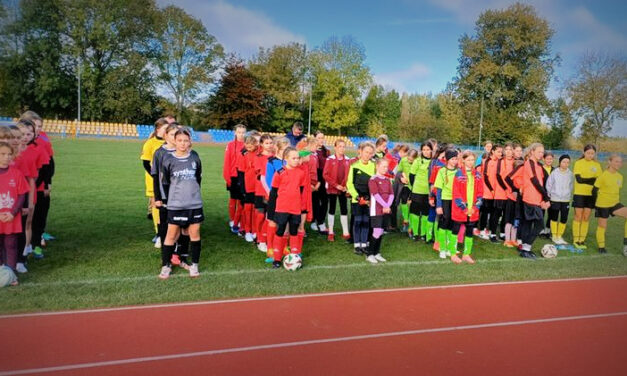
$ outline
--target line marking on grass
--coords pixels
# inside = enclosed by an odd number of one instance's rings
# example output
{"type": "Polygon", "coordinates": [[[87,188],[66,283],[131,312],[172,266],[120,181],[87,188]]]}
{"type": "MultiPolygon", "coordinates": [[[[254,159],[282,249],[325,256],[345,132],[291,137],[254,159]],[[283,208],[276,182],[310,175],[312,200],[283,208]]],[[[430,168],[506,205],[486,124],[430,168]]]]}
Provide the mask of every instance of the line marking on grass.
{"type": "MultiPolygon", "coordinates": [[[[366,262],[359,263],[328,265],[315,265],[303,267],[299,272],[306,272],[312,270],[326,270],[360,268],[376,268],[398,266],[446,265],[452,265],[450,261],[446,260],[429,260],[425,261],[389,261],[383,264],[373,265],[366,262]]],[[[157,281],[157,273],[154,274],[130,277],[110,278],[97,278],[82,280],[54,281],[55,282],[30,282],[20,283],[20,286],[27,287],[50,287],[112,283],[141,281],[146,280],[152,280],[157,281]]],[[[215,276],[249,274],[273,273],[282,272],[269,268],[261,269],[249,269],[214,271],[201,271],[200,278],[204,277],[215,276]]],[[[519,258],[506,258],[504,259],[490,259],[476,260],[476,264],[509,263],[529,263],[529,260],[523,260],[519,258]]],[[[536,261],[545,262],[563,262],[567,260],[580,260],[580,258],[572,257],[564,257],[549,260],[541,258],[536,261]]],[[[623,256],[615,255],[592,255],[585,258],[606,258],[610,257],[623,258],[623,256]]],[[[170,278],[188,278],[188,274],[179,272],[170,276],[170,278]]]]}
{"type": "Polygon", "coordinates": [[[39,312],[16,314],[0,315],[0,319],[10,319],[34,317],[67,315],[114,312],[119,311],[170,308],[207,305],[240,303],[260,301],[276,300],[297,299],[320,297],[327,297],[351,295],[366,294],[373,294],[440,289],[447,289],[512,285],[529,284],[552,283],[581,282],[599,280],[627,279],[627,276],[611,276],[557,279],[517,281],[485,282],[481,283],[426,286],[382,289],[377,289],[333,292],[315,293],[291,295],[267,296],[248,298],[239,298],[219,300],[199,301],[142,305],[74,310],[43,312],[39,312]]]}
{"type": "Polygon", "coordinates": [[[18,370],[0,371],[0,376],[17,375],[75,370],[79,369],[103,367],[168,360],[235,353],[302,346],[355,341],[404,336],[470,330],[551,323],[579,320],[596,319],[625,316],[627,312],[619,312],[571,316],[554,317],[550,318],[488,323],[446,327],[411,330],[329,338],[288,342],[240,347],[173,354],[150,356],[97,362],[93,362],[18,370]]]}

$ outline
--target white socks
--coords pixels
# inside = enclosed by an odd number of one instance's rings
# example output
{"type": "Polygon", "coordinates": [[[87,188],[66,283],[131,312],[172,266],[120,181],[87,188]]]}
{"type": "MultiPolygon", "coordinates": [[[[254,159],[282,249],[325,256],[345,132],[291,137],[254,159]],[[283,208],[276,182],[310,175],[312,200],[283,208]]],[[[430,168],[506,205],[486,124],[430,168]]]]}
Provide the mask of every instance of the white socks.
{"type": "Polygon", "coordinates": [[[348,216],[346,215],[341,215],[340,218],[341,225],[342,229],[343,235],[349,235],[348,224],[348,216]]]}
{"type": "Polygon", "coordinates": [[[333,234],[334,232],[334,223],[335,215],[329,214],[328,215],[328,221],[327,219],[328,224],[328,228],[329,234],[333,234]]]}

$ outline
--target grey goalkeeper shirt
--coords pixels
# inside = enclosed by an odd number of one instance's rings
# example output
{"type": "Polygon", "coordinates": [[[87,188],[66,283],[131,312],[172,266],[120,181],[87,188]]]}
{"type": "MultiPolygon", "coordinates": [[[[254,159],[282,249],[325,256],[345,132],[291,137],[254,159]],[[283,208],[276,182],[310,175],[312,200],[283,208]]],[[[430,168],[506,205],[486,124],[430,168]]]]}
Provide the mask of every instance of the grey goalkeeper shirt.
{"type": "Polygon", "coordinates": [[[167,206],[168,210],[185,210],[202,208],[203,203],[200,189],[202,170],[200,158],[196,152],[192,150],[187,156],[181,157],[177,157],[174,153],[168,154],[163,158],[161,167],[162,171],[164,192],[167,196],[167,206]]]}

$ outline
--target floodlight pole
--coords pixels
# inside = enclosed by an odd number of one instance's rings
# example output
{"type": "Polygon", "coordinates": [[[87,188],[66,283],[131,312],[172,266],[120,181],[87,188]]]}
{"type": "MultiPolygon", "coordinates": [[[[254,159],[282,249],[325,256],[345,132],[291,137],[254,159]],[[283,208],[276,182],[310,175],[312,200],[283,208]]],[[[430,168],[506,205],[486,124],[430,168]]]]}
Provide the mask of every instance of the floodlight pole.
{"type": "Polygon", "coordinates": [[[78,86],[77,90],[78,98],[78,106],[77,121],[80,125],[81,119],[81,59],[79,55],[78,62],[77,72],[78,74],[78,86]]]}
{"type": "Polygon", "coordinates": [[[312,93],[313,87],[314,86],[310,85],[310,90],[309,107],[308,126],[308,136],[312,135],[311,134],[311,121],[312,103],[312,93]]]}
{"type": "Polygon", "coordinates": [[[483,93],[481,98],[480,117],[480,130],[479,135],[478,148],[481,149],[482,133],[483,122],[484,102],[484,98],[483,93]]]}

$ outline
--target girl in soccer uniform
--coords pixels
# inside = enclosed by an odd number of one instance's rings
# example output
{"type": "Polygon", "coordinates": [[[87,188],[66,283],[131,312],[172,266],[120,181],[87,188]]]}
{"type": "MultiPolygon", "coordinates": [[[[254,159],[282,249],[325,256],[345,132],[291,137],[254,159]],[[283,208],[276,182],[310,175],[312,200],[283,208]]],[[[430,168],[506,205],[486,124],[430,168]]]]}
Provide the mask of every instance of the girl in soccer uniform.
{"type": "MultiPolygon", "coordinates": [[[[546,184],[550,175],[554,169],[553,165],[554,157],[553,153],[549,151],[545,151],[545,154],[542,161],[542,165],[545,171],[545,180],[543,183],[546,190],[546,184]]],[[[546,218],[546,223],[544,229],[540,232],[540,236],[542,236],[547,238],[551,238],[550,217],[544,213],[546,218]]]]}
{"type": "Polygon", "coordinates": [[[568,218],[569,210],[569,205],[572,197],[574,185],[574,175],[569,169],[570,159],[569,155],[565,154],[559,157],[559,167],[553,170],[547,180],[546,187],[550,200],[551,205],[548,210],[552,239],[553,243],[560,245],[568,244],[563,238],[568,218]]]}
{"type": "Polygon", "coordinates": [[[453,221],[453,233],[458,234],[461,230],[463,224],[465,229],[463,243],[464,244],[462,258],[459,257],[459,252],[456,252],[451,255],[451,260],[457,264],[464,262],[474,264],[475,262],[471,256],[473,245],[473,233],[477,223],[482,202],[482,195],[483,183],[481,174],[474,168],[475,164],[475,157],[471,150],[463,152],[461,158],[463,165],[456,173],[453,182],[452,196],[453,200],[452,206],[451,217],[453,221]]]}
{"type": "Polygon", "coordinates": [[[241,202],[244,208],[242,213],[240,222],[243,226],[243,229],[245,242],[254,243],[255,237],[253,233],[254,203],[256,174],[254,164],[258,149],[258,140],[253,136],[248,135],[245,140],[244,147],[238,156],[237,163],[237,169],[239,184],[242,199],[241,202]]]}
{"type": "Polygon", "coordinates": [[[370,195],[368,183],[370,179],[375,173],[375,165],[371,160],[376,148],[369,142],[361,142],[358,147],[359,153],[359,159],[353,163],[350,167],[347,180],[347,189],[351,197],[352,214],[354,218],[353,238],[355,254],[367,254],[368,250],[368,240],[370,228],[370,195]]]}
{"type": "Polygon", "coordinates": [[[427,243],[433,243],[433,250],[439,251],[439,243],[437,239],[439,219],[436,212],[436,195],[437,191],[434,185],[440,169],[446,166],[445,152],[448,150],[448,144],[443,143],[438,146],[433,155],[433,159],[430,166],[429,175],[429,187],[430,191],[429,202],[429,207],[428,226],[434,230],[432,231],[428,231],[427,236],[427,243]]]}
{"type": "Polygon", "coordinates": [[[455,175],[458,169],[458,152],[454,149],[450,149],[445,152],[445,156],[447,163],[446,167],[439,170],[436,180],[434,185],[436,189],[436,211],[439,216],[438,236],[439,248],[439,257],[443,259],[450,256],[456,252],[457,242],[457,235],[452,232],[453,228],[452,217],[452,191],[455,175]]]}
{"type": "Polygon", "coordinates": [[[532,251],[532,247],[533,243],[544,226],[543,210],[549,209],[550,205],[549,198],[543,184],[545,171],[540,162],[544,154],[544,146],[539,143],[535,143],[529,146],[528,157],[523,166],[522,194],[523,208],[523,215],[521,219],[521,233],[522,245],[520,251],[520,256],[524,258],[535,259],[536,255],[532,251]]]}
{"type": "Polygon", "coordinates": [[[389,161],[385,158],[381,158],[376,161],[376,174],[369,179],[368,186],[370,197],[370,226],[372,230],[372,238],[366,254],[366,260],[372,264],[376,264],[380,262],[386,262],[386,260],[381,254],[381,245],[385,229],[388,228],[391,222],[391,209],[394,199],[394,193],[392,183],[387,175],[389,168],[389,161]]]}
{"type": "Polygon", "coordinates": [[[304,191],[305,185],[309,183],[309,178],[302,169],[298,168],[301,163],[298,150],[289,146],[284,152],[284,157],[287,162],[285,166],[274,174],[272,185],[272,191],[275,192],[276,202],[276,211],[274,214],[274,220],[276,223],[275,250],[274,255],[273,268],[280,268],[287,239],[283,236],[288,229],[289,231],[290,253],[299,254],[302,252],[302,243],[299,238],[298,231],[301,220],[301,215],[305,207],[305,202],[304,191]]]}
{"type": "Polygon", "coordinates": [[[400,161],[397,170],[397,177],[400,188],[397,193],[395,189],[395,198],[397,206],[400,207],[403,224],[400,232],[408,232],[409,228],[409,218],[410,218],[408,201],[411,194],[411,189],[409,183],[409,176],[413,163],[418,156],[418,151],[412,148],[400,161]]]}
{"type": "Polygon", "coordinates": [[[401,160],[406,157],[409,151],[409,146],[398,144],[394,146],[393,151],[386,155],[388,162],[388,175],[393,181],[393,186],[395,198],[391,208],[391,224],[389,229],[392,233],[398,230],[398,214],[399,202],[398,198],[400,195],[402,189],[405,185],[402,180],[402,173],[399,171],[400,167],[399,165],[401,160]]]}
{"type": "Polygon", "coordinates": [[[312,200],[312,205],[314,221],[312,221],[312,229],[318,231],[320,234],[327,235],[328,231],[325,221],[327,216],[328,208],[328,194],[323,174],[326,161],[330,154],[329,150],[325,147],[325,137],[322,131],[317,131],[315,134],[316,145],[315,150],[309,150],[315,153],[315,158],[309,158],[317,163],[314,167],[312,164],[311,168],[315,167],[315,171],[317,175],[316,181],[320,183],[318,189],[313,191],[312,200]]]}
{"type": "MultiPolygon", "coordinates": [[[[608,161],[608,168],[599,176],[595,182],[592,194],[596,199],[596,215],[598,224],[596,237],[598,248],[598,252],[603,254],[606,253],[605,234],[607,226],[607,221],[610,216],[618,216],[627,219],[627,208],[620,201],[620,192],[623,186],[623,176],[619,171],[622,166],[622,157],[616,154],[612,154],[608,161]]],[[[624,229],[623,255],[627,257],[627,220],[624,229]]]]}
{"type": "Polygon", "coordinates": [[[155,123],[153,132],[143,146],[140,158],[142,161],[142,165],[145,171],[145,193],[148,198],[149,218],[152,218],[156,236],[152,239],[156,247],[160,246],[160,240],[158,234],[158,228],[159,214],[158,210],[154,205],[154,198],[153,183],[151,173],[151,163],[152,163],[155,151],[163,145],[164,141],[163,139],[168,122],[165,118],[160,118],[155,123]]]}
{"type": "MultiPolygon", "coordinates": [[[[271,262],[274,260],[273,255],[275,248],[276,228],[277,226],[274,220],[274,216],[276,207],[277,191],[271,189],[274,176],[276,172],[281,170],[285,167],[284,152],[290,145],[290,140],[284,136],[275,140],[275,146],[276,152],[275,156],[269,158],[266,167],[266,175],[260,177],[265,182],[264,189],[267,189],[268,198],[267,213],[266,217],[268,222],[267,229],[267,244],[268,248],[266,261],[271,262]]],[[[277,252],[283,252],[283,249],[277,252]]]]}
{"type": "Polygon", "coordinates": [[[334,235],[334,227],[336,210],[336,206],[339,201],[340,209],[340,221],[342,229],[342,236],[345,240],[350,238],[350,230],[348,225],[347,184],[348,173],[351,165],[350,159],[345,154],[345,141],[342,139],[337,139],[334,145],[334,154],[327,158],[323,173],[323,177],[326,185],[326,189],[328,196],[329,207],[327,220],[328,224],[328,235],[327,240],[333,242],[335,238],[334,235]]]}
{"type": "Polygon", "coordinates": [[[575,213],[573,223],[573,242],[575,247],[579,249],[586,249],[585,240],[587,236],[589,224],[589,217],[595,205],[594,199],[592,196],[592,189],[597,178],[601,175],[602,171],[600,163],[595,159],[596,147],[591,144],[587,144],[584,148],[582,157],[575,162],[573,171],[575,178],[573,202],[573,206],[575,209],[575,213]]]}
{"type": "Polygon", "coordinates": [[[244,147],[244,141],[246,133],[246,127],[241,124],[237,124],[234,129],[235,139],[227,144],[224,157],[223,166],[223,178],[226,184],[226,187],[230,194],[229,205],[229,226],[232,232],[236,234],[240,231],[239,227],[240,217],[243,210],[241,203],[241,190],[239,183],[237,172],[237,161],[238,155],[244,147]]]}
{"type": "Polygon", "coordinates": [[[165,279],[169,278],[171,271],[171,258],[175,247],[175,243],[181,233],[189,234],[192,263],[189,269],[189,277],[199,277],[198,265],[201,251],[200,226],[204,219],[201,192],[201,185],[202,167],[200,159],[197,153],[191,149],[191,133],[183,127],[175,132],[175,143],[176,149],[174,153],[166,155],[161,166],[162,170],[164,192],[167,197],[168,213],[168,229],[162,249],[162,267],[158,278],[165,279]]]}
{"type": "Polygon", "coordinates": [[[506,178],[513,169],[514,167],[514,151],[512,143],[506,143],[503,148],[504,152],[503,158],[498,162],[496,174],[497,180],[497,188],[496,195],[500,201],[497,206],[502,206],[501,232],[504,234],[504,245],[507,247],[516,247],[515,237],[512,239],[512,230],[514,218],[514,212],[515,208],[511,187],[506,183],[506,178]]]}
{"type": "MultiPolygon", "coordinates": [[[[161,240],[160,244],[164,243],[168,228],[167,213],[167,196],[164,191],[163,184],[164,178],[161,167],[166,156],[175,152],[175,134],[181,127],[178,123],[174,122],[167,125],[164,137],[166,142],[154,153],[153,161],[151,165],[151,173],[154,185],[153,189],[154,193],[155,206],[159,211],[159,221],[158,232],[161,240]]],[[[171,259],[171,264],[189,270],[189,265],[187,260],[189,249],[189,235],[181,233],[177,241],[176,247],[171,259]]]]}
{"type": "Polygon", "coordinates": [[[499,191],[499,196],[497,197],[498,182],[497,179],[497,166],[503,155],[503,147],[495,144],[491,150],[491,156],[485,161],[483,169],[484,185],[484,199],[487,198],[484,202],[486,204],[488,224],[488,230],[483,235],[483,239],[489,239],[493,244],[498,242],[499,221],[503,211],[503,205],[505,197],[503,190],[499,191]]]}
{"type": "Polygon", "coordinates": [[[411,186],[410,207],[410,217],[409,224],[411,229],[411,233],[410,237],[414,240],[422,239],[426,241],[427,234],[430,230],[430,226],[428,221],[429,209],[429,169],[431,164],[431,160],[433,152],[433,146],[429,143],[423,143],[421,146],[421,155],[416,159],[412,165],[409,177],[411,186]]]}
{"type": "Polygon", "coordinates": [[[273,156],[274,152],[274,141],[271,135],[267,134],[263,134],[260,139],[261,148],[261,152],[257,154],[254,164],[256,178],[255,185],[255,213],[257,226],[256,228],[258,244],[257,247],[261,252],[268,252],[267,237],[267,229],[266,210],[269,197],[268,194],[269,190],[264,187],[265,181],[266,169],[269,158],[273,156]]]}
{"type": "Polygon", "coordinates": [[[1,249],[0,256],[0,262],[8,266],[16,272],[18,249],[17,239],[22,230],[22,225],[21,214],[26,195],[29,189],[28,184],[24,176],[17,168],[10,166],[14,154],[13,149],[9,143],[0,140],[0,245],[1,249]]]}

